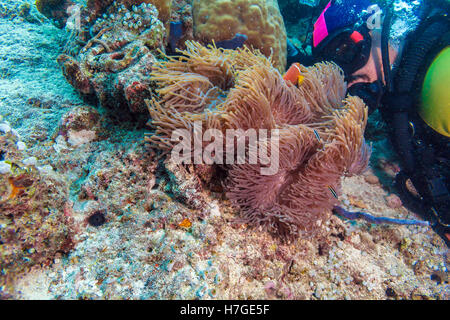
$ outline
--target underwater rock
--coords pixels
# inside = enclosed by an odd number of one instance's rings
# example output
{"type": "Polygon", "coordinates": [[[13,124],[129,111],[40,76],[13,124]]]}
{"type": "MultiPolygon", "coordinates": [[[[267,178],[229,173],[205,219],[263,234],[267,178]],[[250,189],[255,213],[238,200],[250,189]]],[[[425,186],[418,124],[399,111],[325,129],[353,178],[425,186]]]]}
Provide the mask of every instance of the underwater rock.
{"type": "Polygon", "coordinates": [[[67,9],[75,3],[70,0],[36,0],[35,4],[39,12],[48,18],[56,22],[56,23],[59,28],[63,28],[69,16],[67,9]]]}
{"type": "Polygon", "coordinates": [[[175,32],[172,32],[172,26],[170,26],[169,43],[169,48],[174,54],[176,48],[177,48],[182,50],[186,48],[185,42],[194,40],[194,24],[192,4],[192,0],[173,0],[172,3],[171,22],[170,24],[175,26],[175,32]]]}
{"type": "Polygon", "coordinates": [[[82,72],[80,64],[73,58],[67,55],[59,55],[57,60],[61,68],[66,79],[74,88],[77,91],[83,96],[87,97],[91,97],[94,93],[94,88],[90,80],[86,74],[82,72]]]}
{"type": "MultiPolygon", "coordinates": [[[[289,42],[299,48],[304,49],[309,52],[313,28],[313,24],[320,13],[320,10],[324,8],[329,1],[327,0],[287,0],[285,1],[279,1],[280,11],[283,17],[289,42]]],[[[296,50],[294,46],[294,51],[296,50]]],[[[294,52],[293,56],[295,56],[294,52]]]]}
{"type": "Polygon", "coordinates": [[[396,209],[394,208],[399,208],[403,205],[401,200],[397,195],[393,194],[390,195],[385,198],[388,207],[391,208],[396,209]]]}
{"type": "Polygon", "coordinates": [[[11,165],[7,163],[4,161],[0,161],[0,174],[12,173],[11,172],[11,165]]]}
{"type": "Polygon", "coordinates": [[[75,107],[65,114],[61,120],[58,130],[58,136],[64,137],[65,141],[74,147],[76,147],[82,144],[101,139],[106,137],[106,133],[101,124],[101,114],[95,109],[88,106],[83,106],[79,107],[75,107]]]}
{"type": "Polygon", "coordinates": [[[91,14],[91,17],[96,18],[101,14],[105,13],[110,5],[114,3],[118,5],[124,5],[128,10],[133,10],[133,7],[137,7],[143,4],[151,4],[155,6],[159,13],[158,17],[159,17],[161,21],[165,22],[169,20],[171,13],[171,0],[87,0],[87,8],[91,14]]]}
{"type": "Polygon", "coordinates": [[[384,158],[379,158],[378,161],[377,166],[388,176],[392,178],[393,178],[400,172],[400,168],[396,162],[388,160],[384,158]]]}
{"type": "Polygon", "coordinates": [[[132,10],[127,9],[123,4],[114,3],[102,17],[98,18],[88,31],[93,35],[75,56],[71,57],[69,53],[60,55],[58,61],[67,80],[88,102],[96,98],[102,106],[122,112],[140,113],[145,110],[144,99],[150,97],[151,83],[148,77],[155,59],[154,54],[158,48],[164,51],[165,29],[158,17],[157,9],[153,5],[144,3],[139,6],[133,6],[132,10]]]}
{"type": "Polygon", "coordinates": [[[0,286],[7,290],[14,280],[22,273],[37,265],[50,265],[57,254],[66,253],[73,248],[74,244],[73,238],[74,234],[71,217],[65,214],[63,209],[68,199],[68,187],[64,178],[54,172],[50,173],[42,171],[36,165],[38,159],[26,158],[18,147],[19,139],[12,131],[0,133],[0,148],[3,159],[0,163],[0,229],[0,266],[2,273],[0,280],[0,286]]]}
{"type": "MultiPolygon", "coordinates": [[[[70,199],[59,209],[74,219],[81,232],[75,235],[76,246],[67,257],[57,252],[49,259],[52,263],[34,264],[31,270],[15,275],[7,268],[8,277],[17,277],[10,294],[0,283],[0,299],[207,299],[326,299],[383,300],[387,298],[408,299],[415,296],[449,301],[450,295],[448,280],[449,254],[444,242],[429,228],[413,226],[385,226],[349,221],[333,216],[322,225],[326,232],[323,238],[298,239],[287,245],[259,229],[236,223],[236,210],[232,209],[222,190],[212,194],[210,182],[221,184],[224,178],[218,179],[210,166],[177,166],[157,159],[142,141],[144,130],[136,130],[134,123],[107,121],[108,139],[81,145],[55,154],[50,137],[63,114],[81,103],[59,72],[53,60],[59,54],[64,34],[44,20],[43,25],[31,24],[9,16],[0,21],[6,32],[2,42],[4,56],[13,61],[4,67],[19,75],[14,79],[4,78],[0,112],[11,122],[1,127],[11,139],[0,150],[0,171],[4,170],[6,177],[14,172],[13,161],[23,168],[39,166],[41,179],[62,181],[58,189],[69,188],[70,199]],[[100,210],[106,210],[107,222],[96,229],[88,224],[88,217],[100,210]],[[26,100],[34,97],[42,101],[39,108],[29,105],[26,100]],[[28,146],[22,153],[18,147],[21,138],[28,146]],[[41,139],[31,139],[35,125],[41,139]],[[196,176],[208,186],[202,189],[196,176]],[[14,129],[22,134],[20,139],[14,129]]],[[[386,191],[381,184],[373,185],[367,183],[362,175],[342,179],[341,202],[354,199],[365,204],[370,212],[400,218],[414,214],[403,209],[389,209],[385,201],[386,191]]],[[[23,265],[35,249],[26,247],[24,252],[18,252],[16,264],[23,265]]],[[[88,30],[81,30],[76,39],[87,42],[91,37],[88,30]]],[[[63,213],[56,212],[58,223],[51,226],[64,227],[63,213]]],[[[6,0],[1,5],[23,3],[31,0],[6,0]]],[[[234,76],[224,77],[231,82],[223,88],[228,90],[236,80],[234,76]]],[[[178,19],[170,21],[183,21],[183,37],[188,37],[185,20],[178,19]]],[[[58,191],[50,208],[60,203],[58,191]]],[[[9,186],[9,180],[1,179],[1,188],[9,186]]],[[[21,190],[17,197],[22,200],[28,190],[21,190]]],[[[213,99],[208,99],[207,105],[214,111],[213,99]]],[[[193,94],[200,87],[197,82],[191,88],[193,94]]],[[[18,180],[16,186],[25,186],[27,182],[18,180]]],[[[224,73],[216,73],[215,84],[224,73]]],[[[178,46],[182,46],[184,38],[180,38],[178,46]]],[[[386,160],[392,161],[392,157],[385,155],[386,160]]],[[[59,139],[68,144],[61,134],[59,139]]],[[[0,243],[0,253],[5,249],[0,243]]],[[[386,149],[378,147],[384,154],[386,149]]],[[[49,246],[54,247],[51,238],[49,246]]]]}
{"type": "Polygon", "coordinates": [[[12,20],[21,21],[25,21],[29,23],[36,24],[40,24],[44,21],[44,17],[38,17],[33,13],[31,12],[32,8],[31,4],[26,2],[21,4],[19,1],[7,2],[9,1],[3,1],[0,5],[0,18],[8,19],[12,20]]]}
{"type": "Polygon", "coordinates": [[[138,6],[142,4],[151,4],[155,6],[158,11],[158,18],[164,23],[165,23],[169,20],[171,16],[172,4],[172,0],[118,0],[121,2],[128,8],[132,8],[134,6],[138,6]]]}
{"type": "MultiPolygon", "coordinates": [[[[89,1],[87,8],[82,9],[79,30],[73,30],[64,53],[57,58],[67,80],[86,101],[90,103],[97,101],[106,108],[122,111],[126,107],[133,113],[145,112],[145,99],[151,98],[152,84],[148,77],[156,60],[156,49],[163,51],[168,39],[172,53],[178,48],[184,48],[186,39],[198,38],[208,43],[215,39],[218,46],[233,49],[246,44],[259,48],[267,57],[273,53],[274,62],[280,71],[285,69],[286,45],[284,28],[276,3],[271,0],[258,0],[257,3],[243,1],[243,5],[249,9],[249,13],[232,18],[237,21],[242,18],[243,24],[237,25],[228,33],[216,37],[214,31],[221,27],[222,19],[205,22],[194,30],[193,12],[199,11],[203,15],[207,12],[214,16],[214,12],[222,8],[214,6],[206,8],[203,3],[194,3],[193,7],[183,1],[174,2],[172,11],[173,21],[168,26],[170,33],[166,36],[166,29],[158,17],[157,9],[151,4],[142,3],[138,5],[128,1],[105,2],[89,1]],[[102,13],[92,16],[92,11],[102,13]]],[[[222,17],[229,17],[239,12],[237,3],[230,8],[230,13],[222,17]]]]}
{"type": "Polygon", "coordinates": [[[367,174],[369,175],[365,175],[365,181],[369,183],[370,184],[378,184],[380,183],[379,179],[376,175],[372,174],[367,174]]]}

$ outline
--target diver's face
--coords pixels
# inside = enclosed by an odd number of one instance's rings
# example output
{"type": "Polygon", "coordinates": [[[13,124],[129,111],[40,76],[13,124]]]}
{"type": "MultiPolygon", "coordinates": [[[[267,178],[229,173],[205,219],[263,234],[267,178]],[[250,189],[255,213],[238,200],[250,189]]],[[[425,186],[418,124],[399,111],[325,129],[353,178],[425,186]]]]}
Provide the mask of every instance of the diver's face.
{"type": "Polygon", "coordinates": [[[381,76],[382,71],[380,68],[378,59],[371,53],[370,57],[366,64],[362,68],[358,70],[348,77],[348,81],[347,85],[349,89],[352,86],[357,83],[371,83],[377,81],[378,79],[382,79],[382,74],[381,76]]]}
{"type": "Polygon", "coordinates": [[[357,83],[371,83],[383,78],[382,73],[382,63],[381,46],[381,42],[377,35],[373,35],[371,31],[370,35],[372,38],[372,44],[369,58],[366,64],[361,68],[348,77],[348,89],[352,86],[357,83]]]}
{"type": "MultiPolygon", "coordinates": [[[[349,89],[352,86],[357,83],[372,83],[378,80],[382,81],[384,84],[384,76],[382,60],[381,41],[381,36],[379,32],[370,32],[372,39],[372,45],[371,49],[370,56],[366,64],[361,68],[348,77],[348,81],[347,85],[349,89]]],[[[391,63],[396,60],[397,55],[397,51],[389,46],[389,54],[391,63]]]]}

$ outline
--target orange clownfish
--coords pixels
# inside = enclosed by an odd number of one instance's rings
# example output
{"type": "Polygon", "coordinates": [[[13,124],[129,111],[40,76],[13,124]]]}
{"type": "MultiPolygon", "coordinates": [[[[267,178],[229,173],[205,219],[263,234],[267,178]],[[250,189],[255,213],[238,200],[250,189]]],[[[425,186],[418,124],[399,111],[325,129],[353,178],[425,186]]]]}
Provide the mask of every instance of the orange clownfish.
{"type": "Polygon", "coordinates": [[[296,63],[292,64],[283,77],[285,81],[298,86],[299,85],[303,82],[304,78],[304,77],[301,73],[300,65],[299,63],[296,63]]]}

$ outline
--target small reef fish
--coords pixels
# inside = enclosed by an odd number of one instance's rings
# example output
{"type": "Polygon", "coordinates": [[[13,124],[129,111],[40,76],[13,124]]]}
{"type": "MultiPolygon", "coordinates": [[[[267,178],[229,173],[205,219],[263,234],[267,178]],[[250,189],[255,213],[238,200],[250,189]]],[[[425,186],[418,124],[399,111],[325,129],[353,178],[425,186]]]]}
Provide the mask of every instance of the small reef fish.
{"type": "Polygon", "coordinates": [[[181,21],[177,21],[175,22],[170,22],[170,23],[169,44],[170,48],[173,53],[175,53],[176,49],[176,45],[179,40],[182,36],[183,32],[182,31],[182,23],[181,21]]]}
{"type": "Polygon", "coordinates": [[[216,42],[216,46],[217,48],[230,49],[236,49],[242,47],[247,39],[248,39],[248,36],[244,34],[236,33],[234,37],[232,38],[233,39],[216,42]]]}
{"type": "Polygon", "coordinates": [[[320,136],[316,130],[314,128],[313,131],[315,135],[315,136],[319,143],[321,142],[321,140],[320,136]]]}
{"type": "Polygon", "coordinates": [[[328,188],[330,191],[334,198],[338,199],[338,195],[336,191],[335,191],[333,187],[329,186],[328,187],[328,188]]]}
{"type": "Polygon", "coordinates": [[[187,218],[185,218],[179,225],[180,227],[188,229],[189,228],[192,226],[192,222],[187,218]]]}
{"type": "Polygon", "coordinates": [[[283,79],[287,82],[289,82],[294,85],[299,85],[303,82],[304,78],[304,77],[301,73],[300,65],[299,63],[295,63],[291,65],[291,66],[287,71],[283,77],[283,79]]]}

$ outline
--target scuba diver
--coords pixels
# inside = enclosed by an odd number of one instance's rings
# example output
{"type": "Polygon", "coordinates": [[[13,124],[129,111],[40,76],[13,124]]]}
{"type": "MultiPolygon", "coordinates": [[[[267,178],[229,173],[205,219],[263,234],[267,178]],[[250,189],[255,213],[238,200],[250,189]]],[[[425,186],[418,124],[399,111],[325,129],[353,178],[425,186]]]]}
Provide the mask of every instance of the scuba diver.
{"type": "Polygon", "coordinates": [[[312,37],[312,56],[301,54],[299,49],[296,55],[288,58],[288,63],[297,62],[308,65],[321,61],[333,61],[343,69],[348,86],[348,93],[362,98],[369,108],[369,114],[378,108],[384,120],[388,125],[391,142],[400,159],[401,170],[395,178],[395,186],[404,206],[428,220],[434,231],[450,246],[450,64],[450,19],[449,15],[450,1],[434,0],[428,1],[424,0],[414,13],[414,21],[404,21],[410,25],[415,25],[414,30],[409,32],[403,39],[396,41],[391,36],[391,24],[393,16],[393,4],[388,4],[381,10],[372,0],[331,0],[315,22],[312,37]]]}

